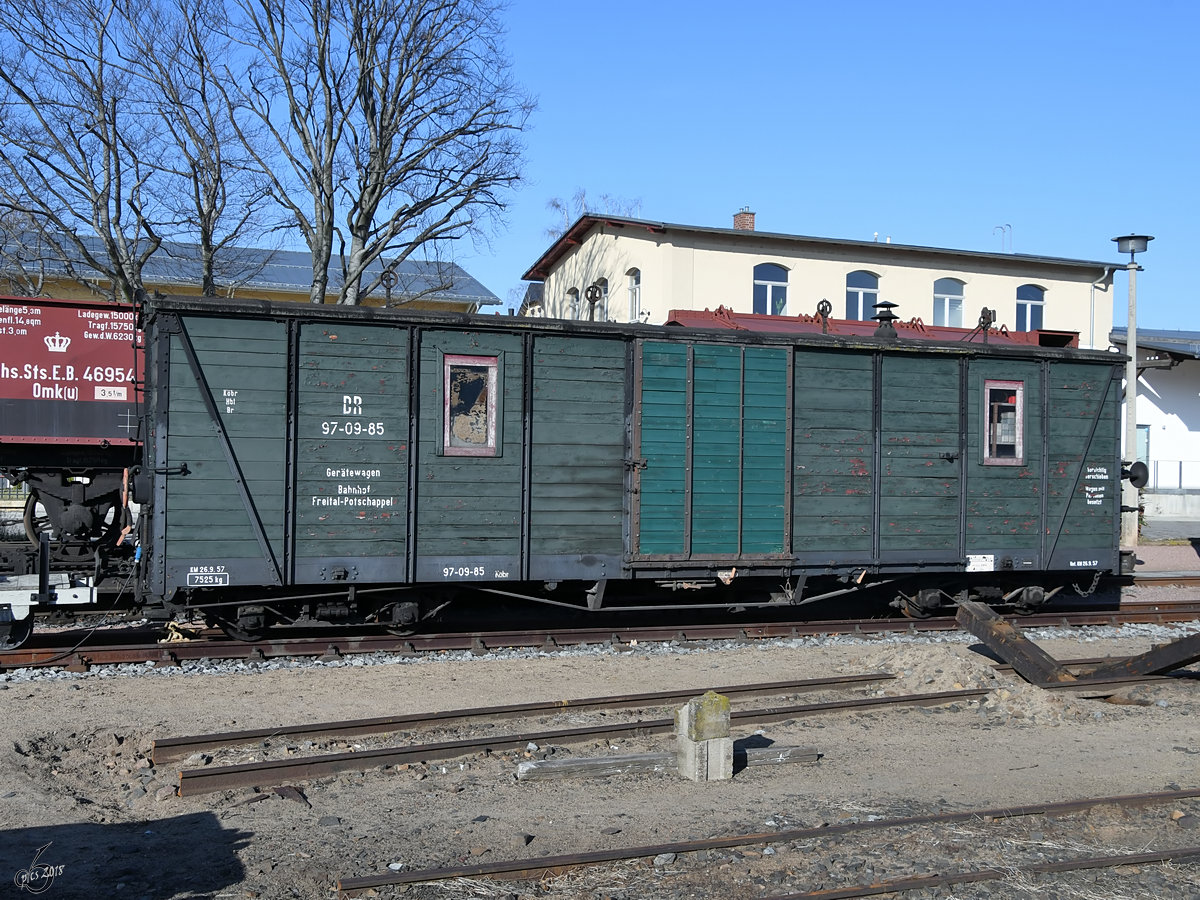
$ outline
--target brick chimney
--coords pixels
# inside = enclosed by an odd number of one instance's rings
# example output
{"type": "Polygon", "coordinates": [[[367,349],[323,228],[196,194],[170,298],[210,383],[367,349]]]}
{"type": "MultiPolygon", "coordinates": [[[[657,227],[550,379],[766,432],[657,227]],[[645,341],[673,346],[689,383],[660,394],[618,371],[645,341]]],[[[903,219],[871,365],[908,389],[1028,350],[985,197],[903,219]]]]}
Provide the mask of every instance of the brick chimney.
{"type": "Polygon", "coordinates": [[[755,231],[755,213],[750,211],[749,207],[744,207],[734,215],[733,224],[734,230],[755,231]]]}

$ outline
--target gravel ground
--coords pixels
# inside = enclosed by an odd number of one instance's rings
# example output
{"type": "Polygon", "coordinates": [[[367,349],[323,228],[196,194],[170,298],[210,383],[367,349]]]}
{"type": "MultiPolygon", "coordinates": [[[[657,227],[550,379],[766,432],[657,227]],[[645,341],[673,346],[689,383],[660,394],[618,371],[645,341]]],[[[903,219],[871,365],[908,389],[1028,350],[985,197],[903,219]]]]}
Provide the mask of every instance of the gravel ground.
{"type": "MultiPolygon", "coordinates": [[[[870,821],[917,814],[1200,787],[1200,675],[1122,691],[1119,704],[1039,690],[995,668],[968,636],[807,639],[694,648],[667,644],[615,650],[603,646],[555,653],[521,652],[357,659],[332,663],[192,664],[179,669],[117,668],[84,674],[17,672],[0,675],[0,818],[0,883],[12,884],[6,897],[30,895],[10,880],[34,872],[53,877],[46,898],[330,898],[336,878],[752,833],[870,821]],[[671,749],[669,738],[641,737],[609,745],[552,746],[352,773],[292,785],[295,790],[244,790],[192,797],[175,796],[178,767],[153,768],[148,758],[152,740],[173,735],[606,694],[858,673],[885,670],[899,678],[864,690],[866,696],[985,687],[986,698],[932,709],[902,709],[799,719],[763,726],[758,740],[818,749],[819,764],[745,769],[728,782],[694,784],[667,773],[590,780],[517,782],[516,763],[530,757],[567,758],[671,749]]],[[[636,860],[533,882],[459,881],[377,891],[373,896],[427,898],[755,898],[918,874],[1001,866],[1014,870],[1004,881],[912,892],[905,897],[1200,898],[1200,863],[1141,865],[1051,877],[1023,874],[1019,867],[1066,857],[1200,845],[1200,800],[1130,811],[1110,807],[1056,819],[1015,818],[772,841],[735,849],[636,860]]],[[[1058,658],[1129,654],[1200,629],[1143,626],[1029,633],[1058,658]]],[[[306,753],[310,748],[275,740],[208,763],[306,753]]],[[[494,733],[574,726],[587,718],[575,712],[525,723],[499,722],[494,733]]],[[[462,737],[463,733],[406,734],[416,742],[462,737]]],[[[1139,589],[1145,600],[1181,590],[1139,589]]],[[[343,751],[366,742],[327,745],[343,751]]]]}
{"type": "Polygon", "coordinates": [[[1190,540],[1178,540],[1164,543],[1142,544],[1137,549],[1137,561],[1135,572],[1185,571],[1190,572],[1200,571],[1200,541],[1194,542],[1190,540]]]}

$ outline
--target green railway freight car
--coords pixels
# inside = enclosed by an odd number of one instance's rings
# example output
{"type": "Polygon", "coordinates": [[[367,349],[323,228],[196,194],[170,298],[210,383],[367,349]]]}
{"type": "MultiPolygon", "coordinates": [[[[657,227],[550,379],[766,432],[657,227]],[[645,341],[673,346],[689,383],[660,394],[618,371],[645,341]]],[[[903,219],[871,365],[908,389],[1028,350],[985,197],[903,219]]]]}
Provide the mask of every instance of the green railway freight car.
{"type": "Polygon", "coordinates": [[[596,610],[628,607],[789,603],[880,587],[916,615],[951,597],[978,596],[1033,607],[1054,591],[1119,570],[1120,356],[988,339],[930,341],[868,335],[711,330],[166,298],[145,310],[145,464],[138,478],[141,593],[173,607],[199,607],[235,633],[251,633],[278,621],[375,619],[407,627],[455,593],[473,589],[596,610]]]}

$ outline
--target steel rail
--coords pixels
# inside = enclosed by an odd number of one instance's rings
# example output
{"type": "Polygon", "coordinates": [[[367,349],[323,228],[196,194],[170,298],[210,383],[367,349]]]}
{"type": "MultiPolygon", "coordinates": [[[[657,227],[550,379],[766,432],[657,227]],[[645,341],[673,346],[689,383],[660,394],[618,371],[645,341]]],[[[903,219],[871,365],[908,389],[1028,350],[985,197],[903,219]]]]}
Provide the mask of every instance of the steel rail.
{"type": "Polygon", "coordinates": [[[1200,859],[1200,845],[1170,850],[1086,857],[1020,866],[991,867],[975,870],[924,876],[913,876],[866,884],[770,896],[762,900],[843,900],[960,884],[996,881],[1020,875],[1060,874],[1093,869],[1200,859]]]}
{"type": "Polygon", "coordinates": [[[158,766],[197,752],[276,738],[302,739],[320,737],[341,737],[390,732],[419,727],[426,728],[479,720],[503,719],[575,710],[664,706],[684,701],[710,690],[731,697],[743,697],[797,693],[874,683],[896,678],[892,673],[877,672],[846,676],[722,686],[526,703],[493,707],[482,707],[275,727],[159,739],[152,742],[152,762],[158,766]]]}
{"type": "Polygon", "coordinates": [[[573,868],[651,857],[666,853],[684,853],[760,844],[774,844],[824,838],[829,836],[933,824],[948,824],[965,821],[994,820],[1026,816],[1055,816],[1084,811],[1101,805],[1142,806],[1170,803],[1200,797],[1200,789],[1112,796],[1034,805],[1019,805],[907,817],[744,834],[529,859],[500,861],[486,864],[383,873],[370,876],[340,878],[334,886],[344,896],[380,887],[463,878],[498,876],[513,879],[532,878],[573,868]]]}
{"type": "Polygon", "coordinates": [[[1185,586],[1190,587],[1200,585],[1200,572],[1180,572],[1176,573],[1158,572],[1135,574],[1132,581],[1135,586],[1185,586]]]}
{"type": "MultiPolygon", "coordinates": [[[[484,752],[524,748],[530,743],[541,745],[640,735],[671,733],[675,727],[674,718],[484,737],[324,755],[182,770],[179,774],[179,796],[192,795],[236,788],[262,786],[292,779],[307,779],[375,767],[450,758],[484,752]]],[[[986,696],[990,691],[979,689],[849,700],[823,704],[782,705],[752,710],[735,710],[730,713],[731,723],[743,724],[768,722],[840,711],[886,708],[892,706],[932,706],[986,696]]]]}
{"type": "MultiPolygon", "coordinates": [[[[482,652],[513,648],[556,648],[575,645],[631,646],[638,642],[700,642],[718,640],[782,639],[841,634],[855,635],[961,631],[952,616],[919,620],[899,618],[744,624],[672,625],[617,628],[603,627],[532,631],[506,631],[397,636],[308,637],[275,639],[250,644],[234,640],[165,642],[151,646],[137,645],[20,649],[0,653],[0,671],[51,664],[71,670],[86,671],[91,665],[152,662],[159,666],[176,666],[187,660],[218,659],[257,661],[288,657],[338,657],[349,654],[434,652],[446,650],[482,652]]],[[[1200,604],[1175,605],[1155,602],[1154,608],[1125,611],[1051,612],[1004,618],[1020,628],[1099,626],[1118,626],[1124,624],[1167,624],[1200,619],[1200,604]]]]}

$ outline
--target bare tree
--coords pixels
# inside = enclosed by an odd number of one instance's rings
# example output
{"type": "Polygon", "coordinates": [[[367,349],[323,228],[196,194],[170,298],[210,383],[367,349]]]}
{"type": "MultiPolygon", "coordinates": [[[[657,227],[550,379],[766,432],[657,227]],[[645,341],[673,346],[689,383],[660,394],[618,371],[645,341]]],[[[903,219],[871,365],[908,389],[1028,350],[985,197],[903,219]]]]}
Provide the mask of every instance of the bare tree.
{"type": "Polygon", "coordinates": [[[547,209],[555,214],[556,222],[545,229],[545,236],[555,242],[565,234],[576,220],[586,214],[595,214],[634,217],[640,215],[641,199],[629,200],[605,194],[601,195],[597,204],[589,201],[585,189],[581,187],[576,190],[570,202],[556,196],[547,202],[547,209]]]}
{"type": "Polygon", "coordinates": [[[416,251],[435,259],[447,242],[482,234],[488,218],[505,209],[504,192],[519,181],[521,147],[518,137],[534,104],[513,82],[501,46],[500,6],[481,0],[238,0],[246,19],[242,34],[246,52],[260,54],[244,78],[229,81],[243,86],[241,97],[274,137],[287,166],[281,169],[259,154],[264,173],[273,177],[272,195],[294,216],[313,256],[312,303],[325,301],[335,236],[342,262],[338,302],[355,305],[416,251]]]}
{"type": "Polygon", "coordinates": [[[344,259],[342,303],[352,304],[373,290],[381,275],[363,283],[368,265],[389,253],[389,265],[405,260],[420,248],[427,256],[446,244],[477,232],[481,219],[504,209],[503,192],[519,182],[522,148],[518,136],[533,108],[533,102],[515,83],[501,48],[500,6],[481,0],[362,0],[348,4],[351,17],[350,38],[358,68],[351,118],[364,126],[349,132],[358,190],[347,193],[345,219],[351,245],[344,259]]]}
{"type": "MultiPolygon", "coordinates": [[[[217,296],[219,283],[238,283],[261,270],[267,258],[261,252],[248,257],[237,245],[262,238],[268,229],[263,215],[267,194],[264,180],[256,176],[231,117],[240,111],[228,104],[218,80],[232,47],[224,35],[225,7],[223,0],[133,0],[123,7],[129,26],[132,58],[142,62],[130,71],[141,82],[149,107],[162,124],[163,137],[174,152],[164,154],[164,168],[175,188],[162,200],[175,216],[175,235],[195,245],[203,296],[217,296]]],[[[242,132],[249,143],[257,138],[254,129],[244,125],[242,132]]],[[[169,252],[179,253],[179,249],[164,247],[169,252]]]]}
{"type": "Polygon", "coordinates": [[[130,301],[141,286],[141,268],[160,245],[162,220],[156,202],[159,169],[153,156],[159,146],[156,125],[143,114],[144,106],[121,56],[120,19],[108,0],[43,0],[37,3],[0,3],[0,208],[30,226],[38,244],[61,271],[113,299],[130,301]]]}
{"type": "Polygon", "coordinates": [[[323,302],[329,294],[334,248],[339,252],[337,299],[351,305],[382,284],[406,298],[452,280],[438,262],[461,237],[481,238],[505,207],[504,193],[519,180],[520,135],[533,104],[513,82],[501,46],[500,7],[491,0],[40,0],[36,3],[0,2],[0,236],[21,288],[35,290],[45,274],[76,279],[109,297],[130,300],[142,286],[144,267],[151,258],[194,241],[204,294],[216,294],[224,266],[247,266],[233,254],[235,245],[273,225],[264,219],[265,200],[302,234],[312,254],[311,302],[323,302]],[[399,284],[409,268],[399,266],[417,252],[428,262],[413,286],[399,284]]]}
{"type": "Polygon", "coordinates": [[[294,0],[236,0],[242,15],[230,28],[246,61],[243,72],[227,66],[224,80],[226,101],[231,109],[245,107],[260,123],[272,140],[274,153],[265,152],[254,140],[250,132],[233,117],[242,144],[270,185],[270,196],[289,214],[300,230],[312,255],[311,303],[323,303],[327,292],[335,226],[335,180],[345,176],[344,159],[339,159],[344,142],[343,133],[349,124],[339,109],[353,77],[350,56],[334,8],[341,0],[310,0],[307,4],[294,0]]]}
{"type": "Polygon", "coordinates": [[[39,296],[45,289],[48,270],[51,266],[36,223],[20,211],[6,210],[0,217],[0,274],[7,294],[18,296],[39,296]]]}

